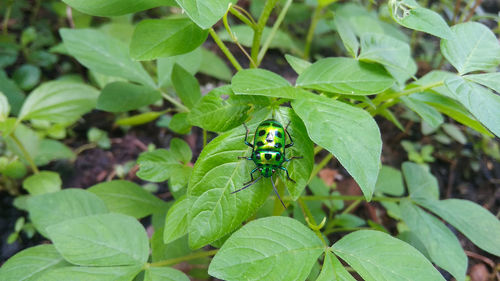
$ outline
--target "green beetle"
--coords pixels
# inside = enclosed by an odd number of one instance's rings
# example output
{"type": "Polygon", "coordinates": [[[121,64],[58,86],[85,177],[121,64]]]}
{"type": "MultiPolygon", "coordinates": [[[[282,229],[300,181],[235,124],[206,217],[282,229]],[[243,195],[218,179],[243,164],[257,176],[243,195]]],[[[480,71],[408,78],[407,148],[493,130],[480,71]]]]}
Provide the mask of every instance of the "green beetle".
{"type": "Polygon", "coordinates": [[[283,206],[286,208],[276,189],[272,176],[277,170],[282,170],[286,172],[287,179],[293,182],[296,182],[290,178],[288,170],[282,166],[284,162],[288,162],[294,159],[298,159],[303,158],[294,156],[288,159],[286,158],[285,149],[291,147],[294,143],[286,128],[285,128],[277,121],[273,119],[268,119],[259,124],[255,132],[253,144],[248,142],[249,128],[244,124],[246,131],[245,140],[245,144],[252,148],[252,153],[250,157],[237,157],[240,159],[252,160],[256,166],[250,173],[251,178],[249,182],[244,183],[244,187],[230,193],[232,194],[243,190],[254,184],[263,177],[269,178],[270,176],[274,191],[278,197],[283,206]],[[261,174],[255,181],[253,178],[253,174],[259,170],[261,174]],[[290,143],[286,145],[285,134],[290,138],[290,143]]]}

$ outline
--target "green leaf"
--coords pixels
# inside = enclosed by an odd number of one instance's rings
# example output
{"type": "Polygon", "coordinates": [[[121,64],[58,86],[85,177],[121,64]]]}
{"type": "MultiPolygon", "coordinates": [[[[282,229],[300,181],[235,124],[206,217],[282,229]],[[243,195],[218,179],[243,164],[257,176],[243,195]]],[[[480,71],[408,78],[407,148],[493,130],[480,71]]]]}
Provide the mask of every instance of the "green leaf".
{"type": "Polygon", "coordinates": [[[188,134],[191,130],[191,125],[188,120],[188,113],[186,112],[179,112],[181,113],[176,113],[171,119],[169,125],[168,123],[168,128],[175,132],[175,133],[182,134],[188,134]]]}
{"type": "Polygon", "coordinates": [[[146,268],[144,281],[189,281],[190,279],[182,272],[176,269],[168,267],[151,267],[147,269],[146,268]]]}
{"type": "Polygon", "coordinates": [[[225,61],[215,54],[215,53],[204,48],[201,48],[201,64],[199,70],[203,74],[211,76],[224,81],[230,81],[233,75],[231,69],[227,65],[225,61]]]}
{"type": "Polygon", "coordinates": [[[441,275],[425,257],[413,247],[400,240],[382,232],[370,230],[364,230],[351,233],[345,236],[330,247],[334,253],[345,261],[366,281],[376,281],[380,280],[391,281],[399,281],[403,280],[422,281],[445,280],[441,275]]]}
{"type": "Polygon", "coordinates": [[[164,228],[163,227],[159,228],[155,228],[155,231],[151,239],[151,248],[152,252],[151,256],[153,262],[161,261],[174,258],[182,257],[187,255],[192,252],[188,245],[188,239],[187,235],[184,236],[170,243],[166,244],[163,242],[163,238],[164,228]]]}
{"type": "Polygon", "coordinates": [[[193,108],[201,97],[200,87],[196,78],[181,66],[177,64],[175,64],[172,69],[171,80],[176,91],[177,95],[185,105],[189,108],[193,108]]]}
{"type": "Polygon", "coordinates": [[[309,66],[313,64],[311,63],[310,62],[291,55],[285,54],[285,58],[289,64],[294,70],[299,75],[309,67],[309,66]]]}
{"type": "Polygon", "coordinates": [[[433,128],[438,128],[442,123],[443,125],[444,120],[443,116],[439,113],[437,109],[417,99],[412,98],[412,95],[407,97],[401,97],[401,99],[406,106],[416,113],[426,122],[433,128]]]}
{"type": "Polygon", "coordinates": [[[380,133],[377,124],[367,112],[338,101],[324,97],[319,96],[314,99],[300,99],[292,102],[292,106],[295,111],[304,122],[310,137],[315,143],[326,149],[334,155],[353,177],[361,188],[367,200],[371,200],[380,167],[380,159],[382,144],[380,133]],[[310,109],[315,107],[315,111],[310,109]]]}
{"type": "Polygon", "coordinates": [[[394,80],[389,76],[384,68],[378,64],[371,64],[358,61],[354,59],[344,58],[327,58],[319,60],[304,71],[297,79],[296,85],[302,87],[309,88],[321,91],[352,95],[369,95],[379,93],[389,88],[394,84],[394,80]]]}
{"type": "Polygon", "coordinates": [[[31,176],[27,178],[23,181],[23,188],[27,190],[30,195],[38,195],[48,193],[56,192],[61,190],[62,182],[60,177],[58,173],[50,171],[42,171],[39,173],[31,176]]]}
{"type": "Polygon", "coordinates": [[[179,161],[177,160],[171,152],[164,149],[157,149],[157,150],[142,153],[137,160],[139,166],[139,170],[137,173],[138,177],[144,180],[155,182],[162,182],[170,178],[174,169],[180,165],[179,161]]]}
{"type": "Polygon", "coordinates": [[[28,199],[28,207],[30,218],[33,223],[39,232],[46,237],[49,237],[46,229],[50,226],[56,224],[72,220],[72,219],[97,214],[103,214],[108,212],[108,211],[103,201],[95,195],[82,189],[65,189],[61,191],[34,196],[28,199]]]}
{"type": "Polygon", "coordinates": [[[478,83],[493,90],[498,93],[500,93],[500,72],[496,72],[492,73],[472,74],[463,76],[464,79],[474,82],[478,83]]]}
{"type": "Polygon", "coordinates": [[[173,138],[170,142],[170,150],[174,157],[179,161],[183,163],[190,163],[192,157],[192,153],[191,148],[187,142],[181,139],[177,138],[173,138]]]}
{"type": "Polygon", "coordinates": [[[163,234],[163,243],[167,244],[187,234],[188,228],[188,214],[190,209],[192,205],[192,201],[187,197],[182,197],[176,201],[172,207],[168,211],[165,221],[165,226],[163,234]]]}
{"type": "Polygon", "coordinates": [[[39,280],[39,277],[48,271],[64,266],[68,265],[57,251],[53,245],[40,245],[26,249],[18,253],[7,260],[0,269],[0,278],[3,280],[30,281],[39,280]]]}
{"type": "Polygon", "coordinates": [[[491,92],[491,91],[475,83],[467,81],[458,75],[454,78],[446,79],[445,83],[449,90],[455,95],[455,99],[459,101],[466,108],[483,124],[492,132],[497,136],[500,136],[500,119],[495,117],[500,116],[500,96],[491,92]]]}
{"type": "MultiPolygon", "coordinates": [[[[274,35],[273,39],[269,45],[269,48],[277,48],[291,51],[295,53],[300,53],[301,51],[299,47],[297,47],[295,41],[285,32],[278,29],[274,35]]],[[[254,31],[250,26],[244,25],[231,25],[231,30],[236,38],[240,44],[247,47],[251,47],[253,43],[254,31]]],[[[221,40],[229,42],[233,42],[233,40],[229,34],[226,31],[222,30],[217,33],[221,40]]],[[[271,27],[264,27],[260,44],[262,46],[267,39],[271,32],[271,27]]]]}
{"type": "MultiPolygon", "coordinates": [[[[307,133],[307,131],[302,120],[290,108],[284,107],[280,107],[279,111],[275,111],[275,119],[285,126],[288,124],[287,132],[291,135],[294,142],[294,145],[286,149],[286,158],[289,159],[294,156],[303,157],[302,159],[295,159],[283,165],[288,171],[292,179],[295,180],[295,183],[287,180],[285,171],[279,171],[277,172],[285,185],[293,200],[297,200],[302,193],[309,180],[314,164],[314,145],[307,133]]],[[[288,143],[292,142],[286,137],[288,143]]]]}
{"type": "Polygon", "coordinates": [[[400,205],[402,218],[405,223],[410,229],[419,239],[423,244],[427,252],[431,259],[435,264],[451,273],[458,281],[464,281],[467,267],[467,258],[457,238],[449,228],[438,219],[414,205],[408,200],[403,200],[400,205]]]}
{"type": "MultiPolygon", "coordinates": [[[[408,71],[405,67],[407,66],[408,62],[411,58],[410,47],[408,43],[387,35],[374,33],[364,33],[361,38],[361,51],[359,57],[360,61],[372,62],[376,62],[386,66],[390,66],[406,72],[408,71]]],[[[413,75],[413,73],[408,73],[409,75],[413,75]]]]}
{"type": "Polygon", "coordinates": [[[19,114],[19,119],[24,120],[34,119],[43,120],[59,123],[63,123],[74,122],[84,114],[88,112],[94,108],[99,94],[97,90],[84,84],[70,82],[54,81],[45,83],[35,89],[29,96],[24,103],[19,114]]]}
{"type": "Polygon", "coordinates": [[[389,166],[382,165],[380,172],[378,176],[375,188],[376,191],[382,192],[386,194],[396,196],[400,196],[404,194],[405,188],[403,184],[403,180],[401,172],[399,170],[389,166]]]}
{"type": "Polygon", "coordinates": [[[391,13],[394,20],[401,25],[411,29],[421,31],[446,39],[451,38],[453,35],[449,27],[442,17],[437,13],[429,9],[419,6],[415,0],[390,0],[388,4],[391,13]]]}
{"type": "Polygon", "coordinates": [[[22,105],[25,98],[25,94],[18,87],[13,81],[9,79],[7,75],[4,71],[0,69],[0,90],[6,97],[11,107],[12,114],[17,115],[22,105]]]}
{"type": "Polygon", "coordinates": [[[233,0],[214,0],[210,1],[200,0],[176,0],[177,3],[196,24],[203,29],[208,29],[223,17],[227,10],[229,2],[236,2],[233,0]]]}
{"type": "Polygon", "coordinates": [[[140,22],[135,29],[130,46],[130,53],[132,58],[138,60],[151,60],[160,57],[165,57],[174,56],[190,52],[194,50],[202,44],[206,39],[208,35],[208,31],[200,28],[190,20],[186,18],[167,18],[165,19],[147,19],[140,22]]]}
{"type": "Polygon", "coordinates": [[[325,254],[325,258],[323,263],[323,267],[320,274],[316,280],[317,281],[353,281],[357,280],[353,278],[338,259],[328,250],[325,254]]]}
{"type": "Polygon", "coordinates": [[[443,39],[441,42],[441,51],[444,56],[458,71],[461,74],[479,70],[488,70],[497,66],[500,62],[500,45],[494,33],[485,25],[475,22],[468,22],[455,25],[451,28],[453,36],[447,40],[443,39]]]}
{"type": "Polygon", "coordinates": [[[84,13],[96,16],[103,16],[107,17],[118,16],[142,11],[160,6],[170,6],[174,4],[174,0],[108,0],[104,1],[98,0],[62,0],[67,4],[72,7],[84,13]]]}
{"type": "Polygon", "coordinates": [[[294,219],[279,216],[259,219],[250,222],[237,231],[227,240],[211,262],[209,268],[209,274],[217,278],[225,280],[305,280],[314,264],[324,248],[321,242],[314,232],[294,219]]]}
{"type": "Polygon", "coordinates": [[[84,266],[109,266],[142,265],[146,262],[149,255],[149,244],[148,237],[144,228],[137,220],[131,217],[120,214],[109,213],[111,214],[101,214],[77,218],[53,225],[47,228],[50,237],[59,253],[68,261],[74,264],[84,266]]]}
{"type": "Polygon", "coordinates": [[[146,112],[136,115],[129,117],[123,118],[116,120],[115,124],[117,125],[130,126],[135,126],[145,124],[153,121],[165,114],[164,110],[159,112],[146,112]]]}
{"type": "MultiPolygon", "coordinates": [[[[179,65],[191,74],[195,74],[201,67],[202,63],[202,48],[198,48],[193,51],[185,54],[164,58],[160,58],[157,60],[158,76],[158,85],[161,87],[166,87],[171,86],[171,78],[172,70],[175,64],[179,65]]],[[[212,64],[210,67],[210,71],[214,71],[214,67],[212,64]]]]}
{"type": "MultiPolygon", "coordinates": [[[[249,110],[251,109],[254,104],[252,100],[248,99],[244,96],[235,96],[232,92],[230,86],[226,85],[213,90],[201,98],[199,102],[190,110],[188,117],[188,121],[194,125],[209,131],[220,132],[226,131],[240,125],[247,119],[249,110]],[[224,95],[230,95],[227,99],[223,98],[224,95]]],[[[258,98],[268,102],[270,101],[264,97],[260,97],[258,98]]]]}
{"type": "Polygon", "coordinates": [[[356,58],[358,55],[359,47],[359,43],[354,32],[347,19],[343,18],[340,14],[335,16],[334,15],[334,19],[333,23],[346,49],[352,57],[356,58]]]}
{"type": "Polygon", "coordinates": [[[40,68],[29,64],[25,64],[18,68],[16,70],[13,75],[13,79],[21,89],[25,90],[29,90],[31,89],[38,84],[40,80],[41,74],[40,68]]]}
{"type": "Polygon", "coordinates": [[[410,195],[412,199],[426,198],[437,199],[439,198],[439,188],[437,180],[426,168],[426,167],[415,163],[409,162],[404,162],[402,165],[402,169],[404,176],[410,195]]]}
{"type": "Polygon", "coordinates": [[[9,116],[10,112],[10,106],[7,98],[0,90],[0,122],[4,122],[9,116]]]}
{"type": "Polygon", "coordinates": [[[140,63],[132,60],[129,55],[129,49],[124,43],[114,38],[99,31],[91,29],[60,29],[60,33],[66,48],[72,56],[73,56],[83,65],[92,70],[106,75],[120,77],[152,87],[156,86],[150,75],[144,69],[140,63]]]}
{"type": "Polygon", "coordinates": [[[56,280],[75,281],[124,281],[130,281],[142,270],[141,266],[132,265],[134,266],[97,267],[69,266],[52,270],[41,276],[41,278],[36,281],[52,281],[56,280]]]}
{"type": "MultiPolygon", "coordinates": [[[[229,193],[242,187],[244,182],[249,180],[249,173],[256,166],[252,161],[238,159],[238,157],[250,155],[252,149],[244,144],[245,130],[242,126],[221,134],[214,139],[204,148],[194,166],[188,185],[188,195],[194,204],[189,213],[189,243],[192,248],[199,248],[218,239],[235,230],[264,203],[271,191],[271,184],[269,179],[262,179],[243,191],[233,194],[229,193]]],[[[254,119],[249,125],[250,131],[255,130],[256,126],[263,119],[254,119]]],[[[268,113],[255,116],[264,117],[268,113]]]]}
{"type": "Polygon", "coordinates": [[[233,78],[231,82],[231,87],[235,94],[240,95],[259,95],[291,99],[307,98],[314,95],[302,89],[292,87],[288,81],[276,73],[262,69],[247,69],[238,72],[233,78]]]}
{"type": "MultiPolygon", "coordinates": [[[[12,137],[8,136],[4,137],[8,149],[22,159],[24,163],[30,162],[26,160],[26,152],[32,159],[38,154],[40,146],[40,139],[36,132],[23,124],[22,123],[18,123],[13,133],[17,139],[20,143],[20,144],[16,141],[14,141],[12,137]],[[20,145],[26,150],[24,152],[20,145]]],[[[17,120],[14,118],[9,118],[8,121],[12,120],[13,121],[17,120]]],[[[12,123],[10,124],[14,127],[16,123],[12,123]]],[[[12,130],[13,128],[8,129],[12,130]]],[[[7,122],[5,123],[11,123],[7,122]]]]}
{"type": "Polygon", "coordinates": [[[436,200],[421,199],[416,202],[422,206],[431,211],[455,227],[480,248],[496,256],[500,256],[500,223],[498,219],[487,210],[479,205],[471,201],[458,199],[436,200]]]}
{"type": "Polygon", "coordinates": [[[98,109],[110,112],[124,112],[137,109],[141,107],[149,105],[161,99],[161,93],[158,91],[150,87],[133,84],[126,82],[112,82],[114,83],[107,84],[102,91],[97,101],[97,109],[98,109]]]}
{"type": "Polygon", "coordinates": [[[68,147],[62,143],[58,141],[50,139],[41,139],[39,146],[39,150],[35,157],[34,161],[37,166],[41,166],[46,165],[52,161],[65,159],[70,160],[74,159],[76,157],[73,151],[68,147]]]}
{"type": "Polygon", "coordinates": [[[160,211],[166,207],[165,202],[148,192],[138,185],[129,181],[121,180],[116,180],[98,184],[91,187],[87,190],[95,194],[104,201],[110,212],[120,213],[138,218],[142,218],[156,212],[160,211]]]}

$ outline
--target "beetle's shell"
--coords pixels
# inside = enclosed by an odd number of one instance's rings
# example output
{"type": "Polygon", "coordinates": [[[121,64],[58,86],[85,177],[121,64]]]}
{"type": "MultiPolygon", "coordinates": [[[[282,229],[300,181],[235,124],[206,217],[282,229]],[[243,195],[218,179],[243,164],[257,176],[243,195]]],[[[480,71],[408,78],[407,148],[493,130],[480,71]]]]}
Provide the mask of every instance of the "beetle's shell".
{"type": "Polygon", "coordinates": [[[285,159],[285,131],[282,125],[277,121],[272,119],[268,119],[259,124],[256,130],[254,138],[254,148],[252,154],[252,159],[257,166],[262,168],[262,175],[265,177],[271,177],[273,170],[279,168],[283,163],[285,159]]]}

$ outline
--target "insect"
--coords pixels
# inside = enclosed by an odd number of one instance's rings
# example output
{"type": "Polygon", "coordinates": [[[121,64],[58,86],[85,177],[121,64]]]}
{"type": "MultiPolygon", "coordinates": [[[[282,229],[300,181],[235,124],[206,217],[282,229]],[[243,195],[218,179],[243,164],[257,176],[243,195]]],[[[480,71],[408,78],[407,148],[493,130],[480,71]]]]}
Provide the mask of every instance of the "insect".
{"type": "Polygon", "coordinates": [[[282,166],[284,162],[288,162],[294,159],[301,159],[301,156],[295,156],[288,159],[286,158],[285,149],[295,145],[290,135],[287,130],[289,123],[285,129],[278,121],[272,119],[268,119],[259,124],[255,132],[253,144],[248,142],[249,128],[244,124],[246,131],[245,140],[245,144],[253,149],[252,150],[251,156],[247,157],[240,156],[239,159],[252,160],[256,166],[250,173],[251,181],[246,182],[243,187],[230,193],[233,194],[243,190],[254,184],[263,177],[267,178],[271,177],[271,182],[274,190],[284,208],[286,208],[274,184],[273,175],[277,170],[282,170],[286,172],[287,179],[293,182],[296,182],[290,178],[288,170],[282,166]],[[254,181],[253,174],[258,171],[262,174],[254,181]],[[290,143],[286,145],[286,140],[285,133],[289,137],[290,143]]]}

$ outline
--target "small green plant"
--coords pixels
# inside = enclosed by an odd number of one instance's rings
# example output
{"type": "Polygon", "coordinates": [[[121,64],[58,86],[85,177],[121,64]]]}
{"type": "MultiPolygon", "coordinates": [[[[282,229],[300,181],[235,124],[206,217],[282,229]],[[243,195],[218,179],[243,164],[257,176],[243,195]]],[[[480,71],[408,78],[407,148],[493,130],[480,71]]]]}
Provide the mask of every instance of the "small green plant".
{"type": "MultiPolygon", "coordinates": [[[[381,164],[382,137],[374,116],[380,116],[403,128],[393,108],[403,104],[429,126],[460,138],[455,129],[445,125],[443,114],[486,137],[500,136],[500,96],[500,72],[495,72],[500,62],[500,44],[492,31],[481,23],[468,21],[450,26],[439,14],[411,0],[390,0],[379,16],[356,4],[325,0],[299,2],[271,0],[253,1],[249,11],[230,0],[107,1],[63,0],[74,9],[93,16],[114,17],[164,6],[181,8],[162,11],[164,18],[142,20],[134,26],[130,19],[114,18],[99,28],[61,28],[62,50],[87,68],[92,86],[68,81],[54,81],[41,84],[25,100],[18,115],[10,116],[8,98],[0,99],[1,132],[11,156],[2,161],[7,165],[17,157],[29,165],[34,174],[22,183],[29,194],[22,199],[36,230],[53,243],[29,248],[10,258],[0,269],[0,280],[186,280],[201,273],[194,270],[183,272],[171,267],[182,262],[196,263],[213,277],[226,280],[355,280],[340,259],[365,280],[445,280],[434,265],[450,273],[456,280],[465,281],[468,259],[457,237],[444,222],[454,227],[484,251],[500,257],[500,221],[487,210],[474,202],[458,199],[440,199],[438,181],[424,164],[432,161],[432,145],[419,148],[408,142],[402,142],[412,162],[403,162],[401,170],[381,164]],[[172,138],[168,149],[152,147],[137,158],[138,178],[154,183],[167,182],[173,201],[165,202],[135,183],[123,180],[103,182],[86,189],[61,188],[59,175],[40,171],[30,145],[36,123],[42,121],[65,128],[93,108],[115,114],[115,123],[123,129],[152,122],[181,135],[189,133],[194,125],[202,129],[203,149],[194,162],[192,148],[180,138],[172,138]],[[293,146],[284,143],[285,131],[283,126],[282,159],[304,158],[287,163],[286,173],[279,173],[269,181],[253,181],[244,185],[259,163],[255,149],[266,145],[257,143],[269,129],[262,122],[269,119],[287,125],[286,132],[293,146]],[[422,32],[438,37],[442,56],[457,72],[437,69],[420,78],[416,78],[417,66],[411,53],[413,41],[394,25],[382,20],[384,16],[413,31],[415,38],[422,32]],[[327,186],[316,176],[334,156],[361,188],[362,196],[345,196],[327,186]],[[380,203],[398,224],[396,238],[384,226],[349,213],[362,201],[380,203]],[[269,48],[286,50],[285,60],[298,75],[294,85],[277,73],[259,68],[269,48]],[[301,31],[306,42],[299,42],[282,27],[295,26],[287,13],[311,12],[309,28],[301,31]],[[203,94],[194,75],[200,72],[230,83],[203,94]],[[233,75],[223,60],[202,46],[209,35],[237,72],[233,75]],[[339,57],[320,57],[321,37],[332,38],[339,57]],[[232,41],[247,60],[249,68],[244,68],[223,41],[232,41]],[[150,238],[139,220],[150,216],[154,232],[150,238]],[[338,240],[330,241],[338,232],[350,232],[338,240]],[[213,26],[221,20],[225,29],[217,32],[213,26]],[[267,26],[273,11],[277,11],[272,27],[267,26]],[[254,162],[237,159],[249,154],[254,162]],[[131,36],[126,37],[115,30],[127,30],[131,36]],[[278,194],[289,194],[281,197],[270,196],[272,189],[278,194]],[[344,200],[355,201],[346,208],[344,200]],[[245,192],[235,192],[251,185],[245,192]]],[[[91,142],[105,148],[108,140],[104,132],[92,129],[88,137],[91,142]]],[[[284,168],[279,161],[272,164],[274,170],[284,168]]],[[[272,175],[273,169],[261,173],[265,178],[272,175]]]]}

